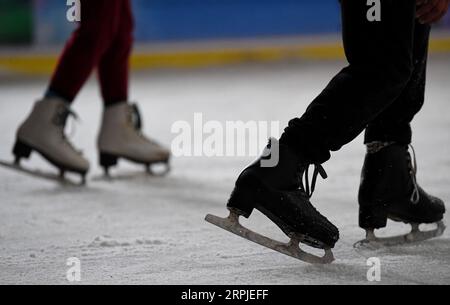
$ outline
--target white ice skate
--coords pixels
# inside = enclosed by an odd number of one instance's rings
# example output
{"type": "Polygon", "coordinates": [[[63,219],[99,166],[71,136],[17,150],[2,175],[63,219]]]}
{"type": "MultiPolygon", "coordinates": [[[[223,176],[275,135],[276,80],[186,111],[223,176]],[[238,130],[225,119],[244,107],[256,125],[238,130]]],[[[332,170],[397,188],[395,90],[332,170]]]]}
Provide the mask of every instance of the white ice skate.
{"type": "MultiPolygon", "coordinates": [[[[81,152],[76,150],[68,140],[64,132],[67,119],[70,116],[77,117],[70,109],[68,105],[62,100],[57,98],[48,98],[35,103],[33,110],[27,119],[20,127],[17,133],[16,142],[14,146],[13,153],[15,156],[15,165],[18,169],[22,158],[28,159],[33,151],[37,152],[60,170],[59,179],[64,180],[65,172],[73,172],[82,175],[82,184],[85,184],[85,177],[89,169],[89,163],[83,156],[81,152]]],[[[21,168],[23,172],[30,172],[32,171],[21,168]]],[[[41,175],[47,178],[54,176],[50,175],[41,175]]]]}
{"type": "Polygon", "coordinates": [[[299,244],[310,238],[299,234],[292,236],[290,242],[288,243],[279,242],[252,231],[246,228],[239,223],[239,214],[230,209],[230,214],[227,218],[223,218],[212,215],[207,215],[205,219],[206,221],[223,229],[255,243],[281,253],[311,264],[331,264],[334,260],[334,256],[331,249],[327,248],[324,248],[325,254],[323,257],[316,256],[300,249],[299,244]]]}
{"type": "Polygon", "coordinates": [[[167,173],[169,167],[170,151],[160,145],[156,142],[144,136],[141,131],[142,127],[142,120],[138,109],[136,105],[131,105],[125,102],[107,107],[104,112],[101,130],[98,139],[98,146],[100,157],[100,165],[104,168],[106,176],[109,176],[109,168],[116,165],[119,159],[122,158],[136,163],[145,165],[147,171],[151,174],[151,166],[155,164],[165,164],[167,173]]]}

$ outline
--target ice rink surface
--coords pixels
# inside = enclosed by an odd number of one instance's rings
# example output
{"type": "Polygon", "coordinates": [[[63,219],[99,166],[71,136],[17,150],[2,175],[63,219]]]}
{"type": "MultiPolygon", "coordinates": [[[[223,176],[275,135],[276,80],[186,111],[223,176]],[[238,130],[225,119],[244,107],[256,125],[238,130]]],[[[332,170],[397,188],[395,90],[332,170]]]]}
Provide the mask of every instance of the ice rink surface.
{"type": "MultiPolygon", "coordinates": [[[[225,205],[239,171],[253,158],[174,158],[172,172],[166,177],[147,177],[140,167],[124,162],[113,172],[119,179],[109,182],[101,179],[102,172],[98,166],[95,146],[101,112],[101,106],[96,81],[90,81],[73,106],[82,119],[72,139],[76,146],[83,149],[93,164],[87,188],[63,186],[0,168],[0,284],[66,284],[67,258],[74,257],[81,259],[82,284],[368,284],[366,259],[351,246],[365,235],[357,224],[357,194],[360,171],[365,151],[361,136],[334,156],[325,166],[330,178],[325,181],[319,180],[313,201],[318,209],[340,228],[341,238],[334,251],[337,260],[328,266],[312,266],[261,247],[210,225],[203,220],[206,213],[227,216],[225,205]]],[[[178,120],[193,122],[193,112],[202,112],[205,120],[280,121],[283,127],[291,117],[302,114],[307,105],[322,89],[344,63],[338,62],[323,63],[298,63],[187,71],[164,71],[132,76],[132,98],[139,101],[145,118],[145,131],[169,146],[175,135],[170,132],[173,123],[178,120]]],[[[427,190],[450,203],[450,117],[449,57],[433,57],[430,62],[426,106],[414,122],[414,141],[419,163],[418,182],[427,190]]],[[[443,237],[416,245],[388,248],[368,254],[381,260],[381,284],[450,284],[450,232],[446,231],[443,237]]],[[[33,101],[41,96],[46,84],[46,80],[21,82],[2,81],[0,85],[0,160],[12,160],[11,151],[16,127],[30,110],[33,101]]],[[[259,213],[255,213],[245,224],[255,230],[281,240],[286,240],[282,233],[259,213]]],[[[410,231],[408,226],[391,223],[380,235],[389,235],[410,231]]],[[[26,166],[57,172],[34,154],[26,166]]],[[[448,213],[445,222],[450,223],[448,213]]]]}

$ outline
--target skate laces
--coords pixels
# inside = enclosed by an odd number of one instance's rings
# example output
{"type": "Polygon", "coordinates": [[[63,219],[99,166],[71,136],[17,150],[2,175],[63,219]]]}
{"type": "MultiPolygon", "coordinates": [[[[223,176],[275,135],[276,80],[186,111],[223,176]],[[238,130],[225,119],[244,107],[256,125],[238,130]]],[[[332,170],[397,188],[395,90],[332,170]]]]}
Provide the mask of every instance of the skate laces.
{"type": "Polygon", "coordinates": [[[130,109],[131,113],[130,117],[132,125],[133,125],[136,130],[141,131],[143,126],[141,114],[139,108],[137,104],[132,104],[130,109]]]}
{"type": "MultiPolygon", "coordinates": [[[[407,150],[407,159],[409,170],[413,185],[413,191],[411,195],[410,200],[413,204],[418,204],[420,200],[420,195],[419,186],[417,182],[417,164],[416,155],[414,147],[410,143],[409,147],[412,152],[412,156],[407,150]]],[[[377,153],[383,149],[395,143],[396,142],[383,142],[378,141],[372,142],[367,144],[367,151],[369,154],[373,154],[377,153]]]]}
{"type": "Polygon", "coordinates": [[[142,130],[143,126],[143,122],[140,110],[137,104],[135,103],[129,106],[129,122],[133,128],[137,133],[139,137],[148,142],[152,144],[156,145],[159,143],[157,143],[151,139],[146,137],[143,133],[142,130]]]}
{"type": "Polygon", "coordinates": [[[323,167],[319,164],[314,164],[314,169],[311,182],[311,184],[309,180],[309,169],[311,165],[309,164],[301,170],[299,172],[299,179],[301,186],[302,190],[304,191],[308,198],[311,198],[315,190],[318,175],[320,174],[320,175],[323,179],[327,179],[328,177],[327,173],[326,172],[323,167]]]}
{"type": "Polygon", "coordinates": [[[82,152],[76,149],[73,145],[69,140],[70,137],[71,139],[74,135],[76,130],[76,124],[74,124],[80,120],[78,115],[71,109],[66,105],[62,105],[58,110],[56,115],[54,119],[54,124],[60,128],[62,138],[64,143],[70,147],[71,149],[79,154],[82,154],[82,152]],[[74,120],[69,122],[71,122],[70,127],[69,137],[68,138],[64,132],[64,130],[67,121],[71,116],[74,120]]]}
{"type": "Polygon", "coordinates": [[[128,106],[128,122],[132,128],[141,139],[147,140],[143,134],[142,131],[142,127],[143,127],[141,114],[139,108],[137,104],[133,104],[128,106]]]}
{"type": "Polygon", "coordinates": [[[417,169],[418,171],[417,164],[416,155],[414,147],[411,145],[408,146],[411,148],[412,154],[412,159],[411,156],[408,152],[408,157],[407,155],[410,170],[410,174],[412,179],[414,189],[413,191],[410,199],[413,204],[418,204],[420,200],[420,194],[419,187],[417,181],[417,169]]]}

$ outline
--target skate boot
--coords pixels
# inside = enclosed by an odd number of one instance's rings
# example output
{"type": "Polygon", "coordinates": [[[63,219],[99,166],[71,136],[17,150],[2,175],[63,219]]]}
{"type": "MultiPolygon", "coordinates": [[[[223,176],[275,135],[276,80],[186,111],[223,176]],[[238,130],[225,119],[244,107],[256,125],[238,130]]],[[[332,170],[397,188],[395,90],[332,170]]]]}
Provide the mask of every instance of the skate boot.
{"type": "Polygon", "coordinates": [[[227,206],[231,214],[226,220],[209,214],[205,220],[222,228],[254,242],[282,253],[310,263],[320,264],[331,263],[334,259],[331,251],[339,237],[339,230],[316,210],[310,202],[318,174],[326,179],[326,174],[320,165],[316,165],[310,190],[308,174],[309,165],[304,162],[286,146],[279,144],[277,140],[271,139],[262,157],[244,170],[239,177],[227,206]],[[248,218],[255,209],[259,210],[279,227],[292,240],[287,244],[278,242],[251,231],[241,225],[237,219],[241,216],[248,218]],[[313,247],[325,250],[325,256],[319,257],[302,251],[299,247],[299,242],[313,247]],[[278,164],[273,167],[264,167],[263,163],[275,155],[279,155],[278,164]]]}
{"type": "Polygon", "coordinates": [[[83,185],[85,182],[85,177],[89,169],[89,162],[83,157],[81,152],[77,151],[68,140],[64,132],[66,122],[69,116],[77,117],[70,109],[67,103],[60,99],[54,98],[48,98],[37,102],[28,118],[20,127],[17,133],[16,140],[13,151],[15,158],[15,163],[18,167],[22,158],[28,159],[33,151],[37,152],[60,170],[60,178],[64,178],[64,172],[73,172],[81,175],[83,185]]]}
{"type": "Polygon", "coordinates": [[[417,170],[414,149],[412,157],[408,150],[408,146],[394,143],[376,143],[368,144],[368,150],[363,168],[359,196],[360,211],[359,216],[359,226],[367,231],[367,239],[357,244],[366,243],[380,244],[387,246],[421,241],[442,235],[445,229],[442,219],[445,212],[445,206],[443,201],[426,193],[418,184],[416,178],[417,170]],[[412,225],[412,232],[406,235],[387,238],[376,238],[374,230],[386,227],[387,219],[412,225]],[[437,230],[425,232],[419,231],[419,225],[437,223],[437,230]]]}
{"type": "Polygon", "coordinates": [[[154,141],[144,136],[141,131],[142,127],[142,120],[137,105],[130,105],[124,102],[107,107],[104,112],[101,130],[98,140],[98,147],[100,155],[100,165],[104,168],[106,176],[109,176],[109,168],[118,164],[118,159],[122,158],[136,163],[145,165],[147,171],[151,173],[151,165],[159,163],[166,164],[167,170],[171,152],[154,141]]]}

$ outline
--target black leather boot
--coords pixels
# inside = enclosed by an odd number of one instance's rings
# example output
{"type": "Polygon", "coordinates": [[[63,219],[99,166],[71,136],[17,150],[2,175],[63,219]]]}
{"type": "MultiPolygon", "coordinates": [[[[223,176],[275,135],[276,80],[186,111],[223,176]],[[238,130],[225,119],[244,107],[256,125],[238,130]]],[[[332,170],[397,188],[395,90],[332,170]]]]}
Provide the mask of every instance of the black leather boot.
{"type": "Polygon", "coordinates": [[[320,248],[333,248],[339,237],[339,230],[314,208],[310,201],[318,173],[325,179],[327,174],[319,164],[315,166],[312,183],[310,190],[308,178],[308,169],[310,165],[305,162],[286,146],[280,144],[272,138],[262,157],[257,160],[243,171],[236,182],[235,188],[227,205],[228,209],[236,212],[247,219],[255,208],[268,217],[290,237],[300,234],[306,237],[303,242],[313,247],[320,248]],[[264,167],[264,162],[274,157],[274,147],[278,147],[279,158],[277,165],[273,167],[264,167]]]}
{"type": "Polygon", "coordinates": [[[427,223],[434,223],[442,220],[445,212],[445,206],[443,201],[426,193],[417,183],[416,176],[417,171],[416,167],[415,156],[412,158],[408,150],[408,146],[394,143],[373,143],[368,145],[368,151],[362,171],[361,183],[359,193],[359,203],[360,207],[359,218],[359,224],[361,228],[368,229],[377,229],[386,227],[388,218],[395,221],[416,224],[427,223]]]}

